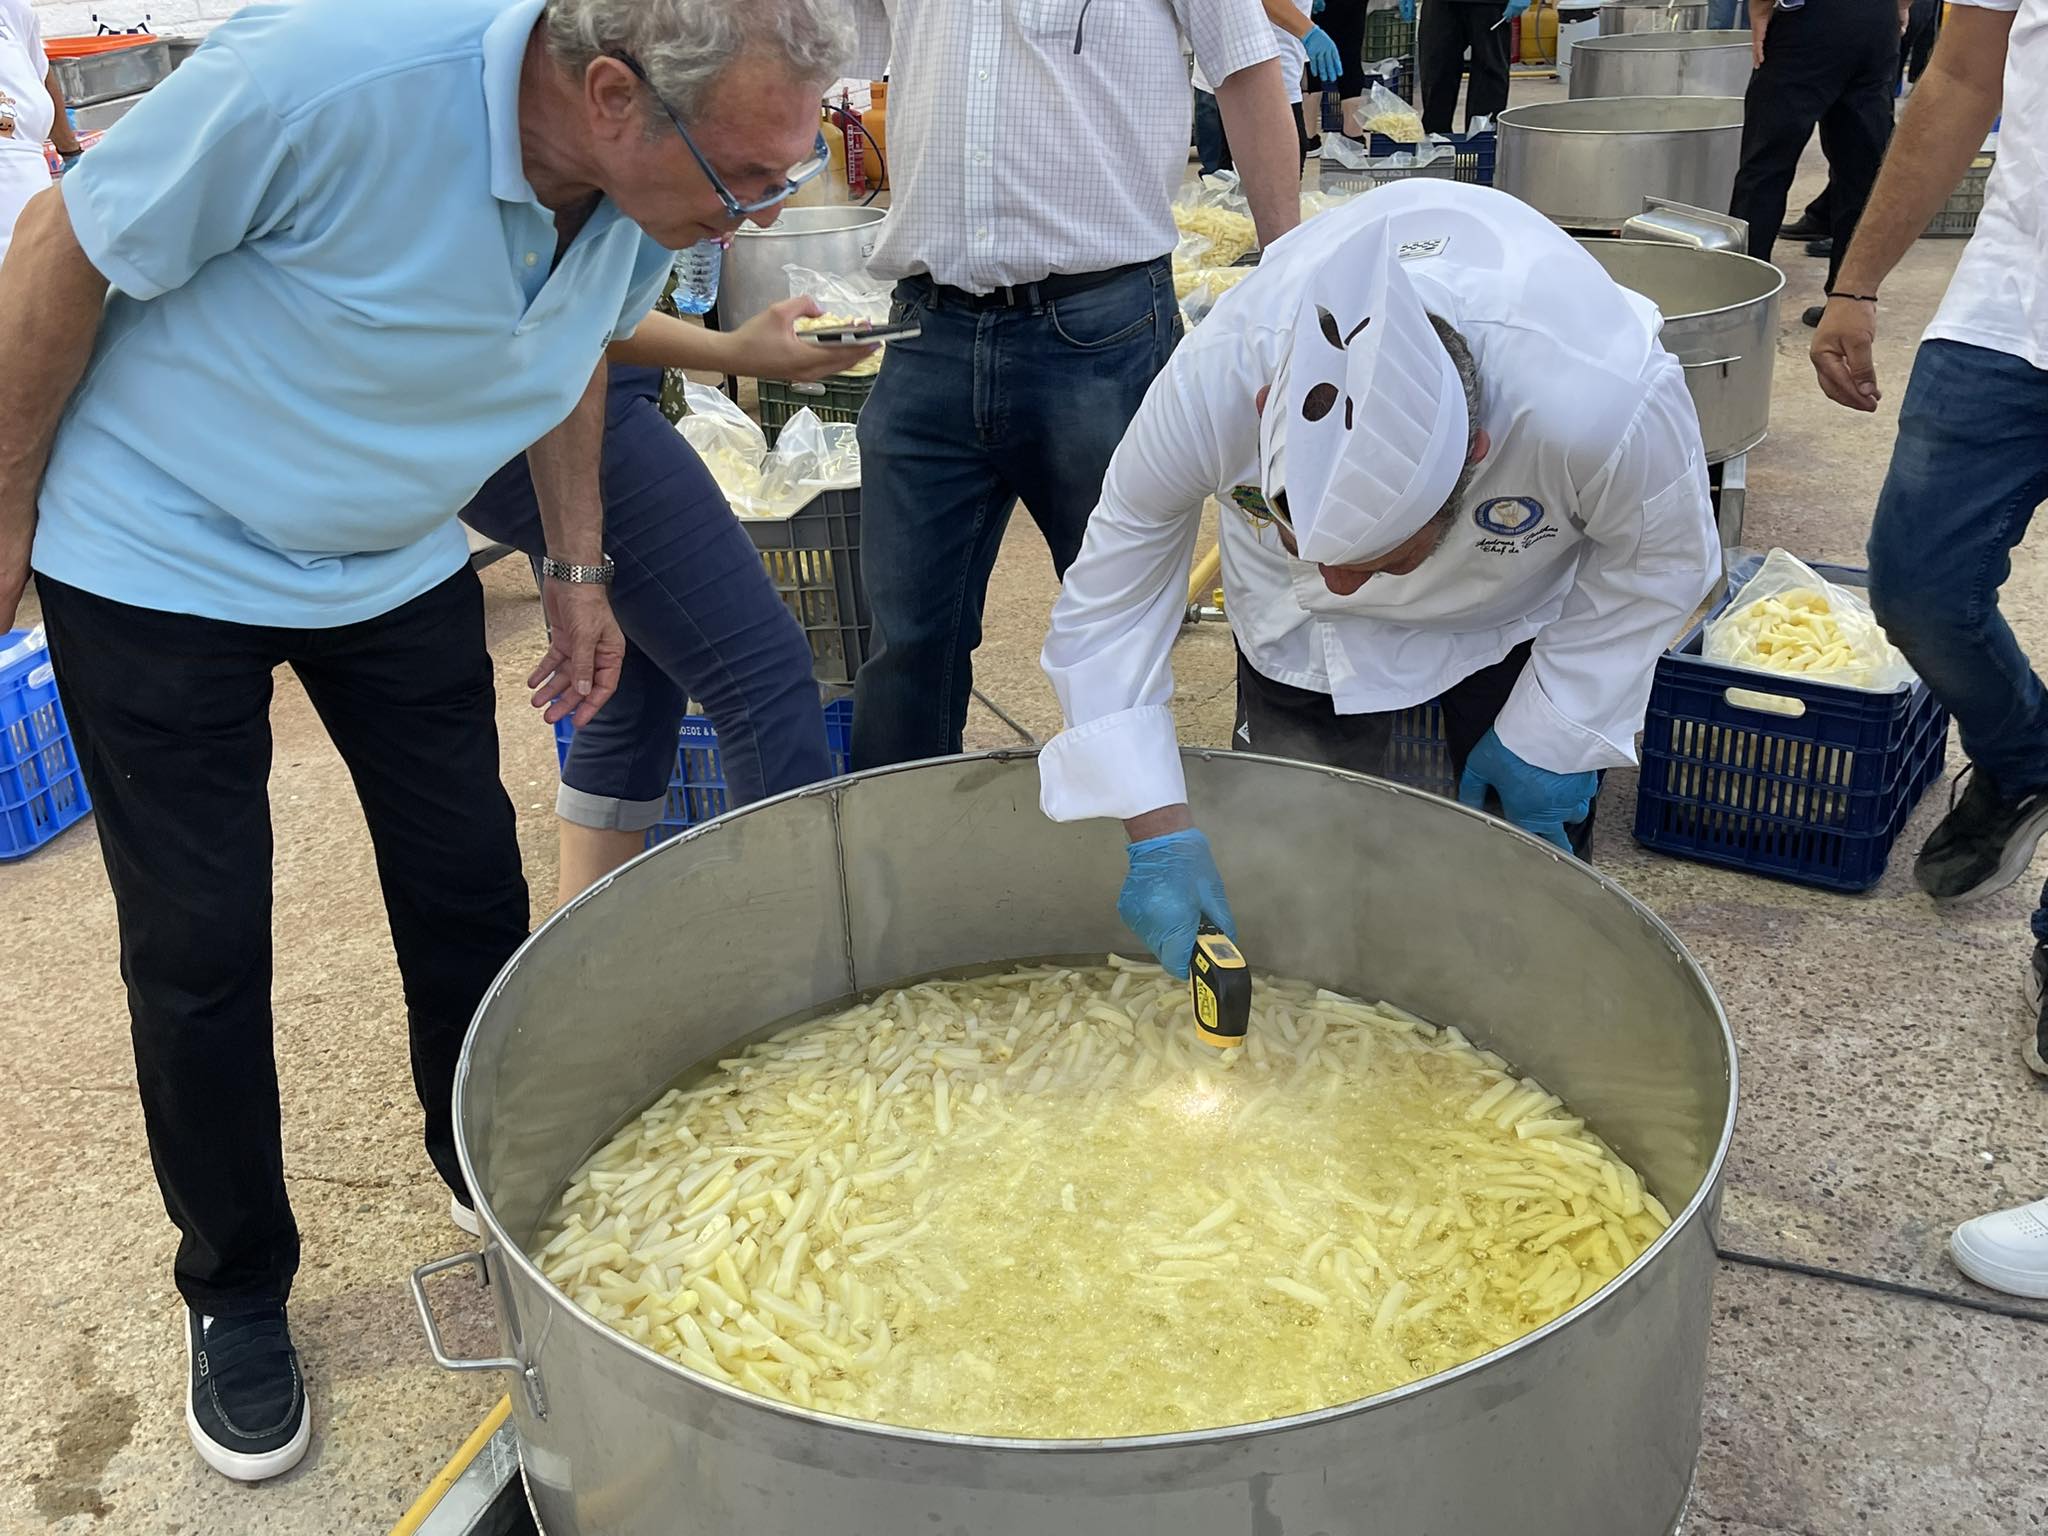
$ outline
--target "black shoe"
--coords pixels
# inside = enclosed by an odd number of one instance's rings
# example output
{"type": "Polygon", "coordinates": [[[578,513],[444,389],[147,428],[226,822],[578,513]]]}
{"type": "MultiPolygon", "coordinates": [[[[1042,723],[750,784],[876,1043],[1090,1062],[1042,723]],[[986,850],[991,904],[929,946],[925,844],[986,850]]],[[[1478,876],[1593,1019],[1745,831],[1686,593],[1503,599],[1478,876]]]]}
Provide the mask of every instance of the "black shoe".
{"type": "Polygon", "coordinates": [[[2032,954],[2027,979],[2027,996],[2032,1024],[2032,1029],[2023,1048],[2023,1058],[2031,1071],[2048,1078],[2048,949],[2037,944],[2032,954]]]}
{"type": "Polygon", "coordinates": [[[1921,888],[1938,901],[1962,901],[2004,890],[2024,873],[2048,825],[2048,792],[2036,792],[2012,799],[2003,798],[1989,775],[1970,766],[1957,776],[1949,811],[1931,835],[1915,861],[1915,877],[1921,888]]]}
{"type": "Polygon", "coordinates": [[[186,1420],[191,1439],[207,1465],[238,1482],[255,1482],[280,1475],[298,1464],[310,1442],[310,1422],[297,1355],[290,1338],[283,1307],[243,1315],[208,1317],[188,1308],[189,1381],[186,1420]]]}
{"type": "Polygon", "coordinates": [[[1799,241],[1812,241],[1830,238],[1831,231],[1824,225],[1807,217],[1803,217],[1781,226],[1780,233],[1781,238],[1799,241]]]}
{"type": "Polygon", "coordinates": [[[1802,323],[1809,328],[1817,328],[1825,312],[1825,304],[1808,306],[1802,313],[1802,323]]]}
{"type": "Polygon", "coordinates": [[[1831,258],[1834,252],[1834,243],[1831,237],[1806,241],[1804,247],[1805,253],[1810,257],[1821,259],[1831,258]]]}

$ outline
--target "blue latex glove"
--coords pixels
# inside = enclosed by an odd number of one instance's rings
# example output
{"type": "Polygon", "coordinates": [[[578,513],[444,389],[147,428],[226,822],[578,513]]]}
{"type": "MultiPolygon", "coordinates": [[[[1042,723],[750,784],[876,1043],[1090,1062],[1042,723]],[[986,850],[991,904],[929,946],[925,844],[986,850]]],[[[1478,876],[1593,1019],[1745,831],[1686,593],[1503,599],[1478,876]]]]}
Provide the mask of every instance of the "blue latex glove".
{"type": "Polygon", "coordinates": [[[1599,784],[1596,772],[1556,773],[1527,763],[1507,748],[1491,729],[1470,755],[1459,785],[1458,801],[1469,807],[1484,809],[1487,789],[1492,789],[1499,799],[1504,817],[1515,825],[1570,852],[1565,827],[1585,819],[1599,784]]]}
{"type": "Polygon", "coordinates": [[[1143,941],[1170,974],[1186,980],[1199,924],[1205,919],[1236,940],[1235,924],[1208,840],[1200,830],[1188,829],[1133,843],[1128,848],[1129,870],[1118,901],[1118,914],[1143,941]]]}
{"type": "Polygon", "coordinates": [[[1416,19],[1416,0],[1399,0],[1398,7],[1400,18],[1404,24],[1413,25],[1416,19]]]}
{"type": "Polygon", "coordinates": [[[1522,15],[1529,7],[1531,0],[1507,0],[1503,14],[1503,19],[1510,21],[1522,15]]]}
{"type": "Polygon", "coordinates": [[[1319,26],[1313,25],[1302,40],[1306,48],[1309,65],[1316,78],[1326,83],[1339,80],[1344,72],[1340,53],[1332,38],[1319,26]]]}

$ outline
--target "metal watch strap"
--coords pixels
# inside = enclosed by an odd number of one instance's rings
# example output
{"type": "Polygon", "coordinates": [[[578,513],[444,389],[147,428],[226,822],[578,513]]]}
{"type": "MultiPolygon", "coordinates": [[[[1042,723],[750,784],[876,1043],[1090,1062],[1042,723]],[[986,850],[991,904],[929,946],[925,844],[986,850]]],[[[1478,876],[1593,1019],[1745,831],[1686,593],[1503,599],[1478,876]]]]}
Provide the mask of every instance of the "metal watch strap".
{"type": "Polygon", "coordinates": [[[611,584],[614,572],[614,561],[607,555],[602,558],[602,563],[597,565],[575,564],[556,560],[551,557],[543,557],[540,563],[541,572],[544,577],[572,584],[611,584]]]}

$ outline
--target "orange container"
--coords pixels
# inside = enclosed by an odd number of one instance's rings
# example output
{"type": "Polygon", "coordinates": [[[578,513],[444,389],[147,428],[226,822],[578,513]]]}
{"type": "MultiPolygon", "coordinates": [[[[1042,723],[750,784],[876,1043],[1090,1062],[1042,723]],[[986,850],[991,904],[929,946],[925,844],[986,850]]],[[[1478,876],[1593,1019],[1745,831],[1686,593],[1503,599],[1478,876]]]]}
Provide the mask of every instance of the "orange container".
{"type": "Polygon", "coordinates": [[[106,34],[95,36],[58,37],[45,39],[45,55],[52,60],[89,57],[159,41],[153,34],[106,34]]]}

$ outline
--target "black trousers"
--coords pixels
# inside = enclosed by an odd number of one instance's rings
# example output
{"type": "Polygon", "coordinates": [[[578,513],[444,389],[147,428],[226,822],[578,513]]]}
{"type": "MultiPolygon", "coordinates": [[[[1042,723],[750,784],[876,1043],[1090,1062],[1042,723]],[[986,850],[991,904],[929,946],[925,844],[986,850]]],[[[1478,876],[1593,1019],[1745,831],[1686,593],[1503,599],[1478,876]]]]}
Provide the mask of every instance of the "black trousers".
{"type": "Polygon", "coordinates": [[[462,1038],[483,992],[527,933],[529,912],[511,805],[500,783],[492,669],[485,648],[481,586],[468,569],[383,617],[326,630],[255,627],[129,606],[38,577],[53,663],[89,790],[117,911],[137,1073],[151,1157],[168,1214],[182,1233],[174,1272],[189,1304],[219,1315],[282,1302],[298,1265],[300,1243],[284,1185],[272,1019],[272,841],[267,784],[273,755],[269,716],[274,668],[290,664],[350,771],[367,820],[408,1010],[414,1084],[425,1113],[427,1153],[450,1189],[463,1189],[452,1134],[451,1087],[462,1038]]]}
{"type": "Polygon", "coordinates": [[[1317,19],[1336,46],[1345,69],[1335,86],[1342,98],[1347,100],[1365,95],[1366,87],[1362,64],[1362,56],[1367,23],[1369,0],[1331,0],[1317,19]]]}
{"type": "MultiPolygon", "coordinates": [[[[1330,696],[1271,680],[1256,670],[1240,650],[1237,656],[1237,715],[1232,744],[1235,749],[1320,764],[1377,777],[1390,777],[1394,713],[1337,714],[1330,696]]],[[[1523,642],[1499,662],[1466,677],[1439,696],[1444,735],[1454,777],[1461,775],[1472,751],[1493,726],[1531,655],[1531,642],[1523,642]]],[[[1575,853],[1588,858],[1598,802],[1596,794],[1585,820],[1565,829],[1575,853]]]]}
{"type": "Polygon", "coordinates": [[[1828,217],[1834,244],[1826,282],[1831,289],[1879,170],[1892,131],[1899,42],[1897,11],[1888,0],[1811,0],[1798,10],[1775,12],[1767,29],[1763,67],[1753,73],[1746,95],[1741,161],[1734,186],[1731,214],[1750,223],[1749,254],[1771,260],[1797,165],[1817,125],[1829,167],[1828,217]]]}
{"type": "Polygon", "coordinates": [[[1417,66],[1421,95],[1421,117],[1425,133],[1451,134],[1466,50],[1471,50],[1470,85],[1466,97],[1466,126],[1479,116],[1495,116],[1509,104],[1509,34],[1506,24],[1496,27],[1504,12],[1496,0],[1425,0],[1418,19],[1417,66]]]}

